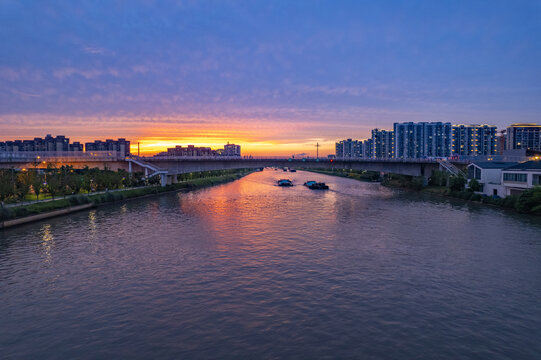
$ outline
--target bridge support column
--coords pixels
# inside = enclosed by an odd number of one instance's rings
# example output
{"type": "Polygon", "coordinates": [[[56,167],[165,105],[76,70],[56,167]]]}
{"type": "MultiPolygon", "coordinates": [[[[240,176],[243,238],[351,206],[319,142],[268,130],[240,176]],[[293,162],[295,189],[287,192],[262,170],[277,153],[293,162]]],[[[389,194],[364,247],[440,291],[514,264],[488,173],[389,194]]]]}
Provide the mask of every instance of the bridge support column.
{"type": "Polygon", "coordinates": [[[171,183],[174,184],[178,183],[178,178],[177,174],[173,174],[175,175],[171,175],[171,183]]]}
{"type": "Polygon", "coordinates": [[[148,168],[145,167],[144,170],[145,168],[144,172],[145,170],[145,178],[148,178],[148,168]]]}
{"type": "Polygon", "coordinates": [[[161,186],[164,187],[167,185],[168,176],[165,174],[160,174],[161,186]]]}
{"type": "Polygon", "coordinates": [[[132,162],[130,161],[128,162],[129,166],[129,171],[127,171],[131,174],[133,171],[132,166],[132,162]]]}

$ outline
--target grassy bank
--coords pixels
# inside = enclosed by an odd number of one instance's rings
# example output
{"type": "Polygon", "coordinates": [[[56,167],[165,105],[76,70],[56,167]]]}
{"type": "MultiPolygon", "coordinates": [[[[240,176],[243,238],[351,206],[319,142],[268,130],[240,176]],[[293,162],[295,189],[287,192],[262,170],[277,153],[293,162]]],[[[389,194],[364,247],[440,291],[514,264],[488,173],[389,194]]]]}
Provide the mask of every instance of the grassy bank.
{"type": "Polygon", "coordinates": [[[0,208],[0,221],[3,221],[22,218],[34,215],[46,213],[75,206],[86,204],[93,204],[95,205],[109,203],[140,197],[168,192],[185,191],[193,190],[229,182],[236,180],[248,174],[252,170],[243,170],[232,174],[194,179],[181,182],[163,187],[159,186],[151,186],[143,188],[111,192],[93,195],[80,195],[68,198],[45,202],[19,206],[11,208],[0,208]]]}

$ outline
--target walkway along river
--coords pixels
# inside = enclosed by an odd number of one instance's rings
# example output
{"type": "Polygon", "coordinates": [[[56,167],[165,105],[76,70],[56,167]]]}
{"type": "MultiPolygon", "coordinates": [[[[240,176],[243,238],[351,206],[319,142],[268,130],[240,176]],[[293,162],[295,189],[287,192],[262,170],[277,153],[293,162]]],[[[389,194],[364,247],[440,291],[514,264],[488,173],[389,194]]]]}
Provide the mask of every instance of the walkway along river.
{"type": "Polygon", "coordinates": [[[266,169],[230,183],[183,194],[170,194],[103,207],[0,231],[0,351],[3,359],[192,358],[258,358],[471,359],[535,359],[541,352],[541,225],[539,217],[522,216],[497,209],[427,197],[385,188],[377,184],[304,172],[288,173],[266,169]],[[325,181],[332,190],[314,191],[301,186],[306,180],[325,181]],[[275,185],[277,179],[287,176],[297,185],[286,189],[275,185]]]}

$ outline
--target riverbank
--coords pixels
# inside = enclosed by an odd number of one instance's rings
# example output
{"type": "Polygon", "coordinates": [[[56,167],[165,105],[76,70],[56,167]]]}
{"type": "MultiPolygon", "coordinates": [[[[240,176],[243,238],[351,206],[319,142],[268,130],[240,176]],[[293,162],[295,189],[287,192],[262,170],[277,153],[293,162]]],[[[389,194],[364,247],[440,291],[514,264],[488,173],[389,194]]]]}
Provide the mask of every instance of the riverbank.
{"type": "Polygon", "coordinates": [[[76,212],[101,205],[122,201],[172,192],[190,191],[233,181],[247,175],[254,170],[243,170],[234,174],[230,174],[219,176],[189,180],[165,186],[151,186],[142,188],[102,193],[93,195],[79,195],[68,198],[45,202],[0,209],[0,229],[19,225],[76,212]]]}
{"type": "MultiPolygon", "coordinates": [[[[503,198],[486,196],[464,188],[460,190],[452,189],[445,186],[430,185],[425,186],[421,177],[415,177],[400,175],[392,175],[386,177],[381,181],[381,185],[386,187],[400,189],[429,194],[435,196],[457,199],[512,210],[522,214],[541,215],[541,188],[539,187],[527,190],[519,195],[513,195],[503,198]]],[[[334,176],[344,177],[362,181],[373,181],[372,176],[380,175],[377,173],[366,172],[360,173],[344,170],[340,171],[308,170],[314,172],[334,176]]]]}

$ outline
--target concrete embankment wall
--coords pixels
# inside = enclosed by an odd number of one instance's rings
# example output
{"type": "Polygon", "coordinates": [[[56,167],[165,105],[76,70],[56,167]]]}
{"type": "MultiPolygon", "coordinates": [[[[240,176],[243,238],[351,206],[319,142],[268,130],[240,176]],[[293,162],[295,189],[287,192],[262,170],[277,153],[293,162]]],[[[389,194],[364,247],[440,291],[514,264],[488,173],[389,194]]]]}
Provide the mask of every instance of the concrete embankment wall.
{"type": "Polygon", "coordinates": [[[16,219],[8,220],[0,222],[0,228],[5,228],[23,224],[54,217],[71,213],[95,207],[94,203],[88,203],[90,204],[85,204],[52,211],[40,214],[38,214],[16,219]]]}

